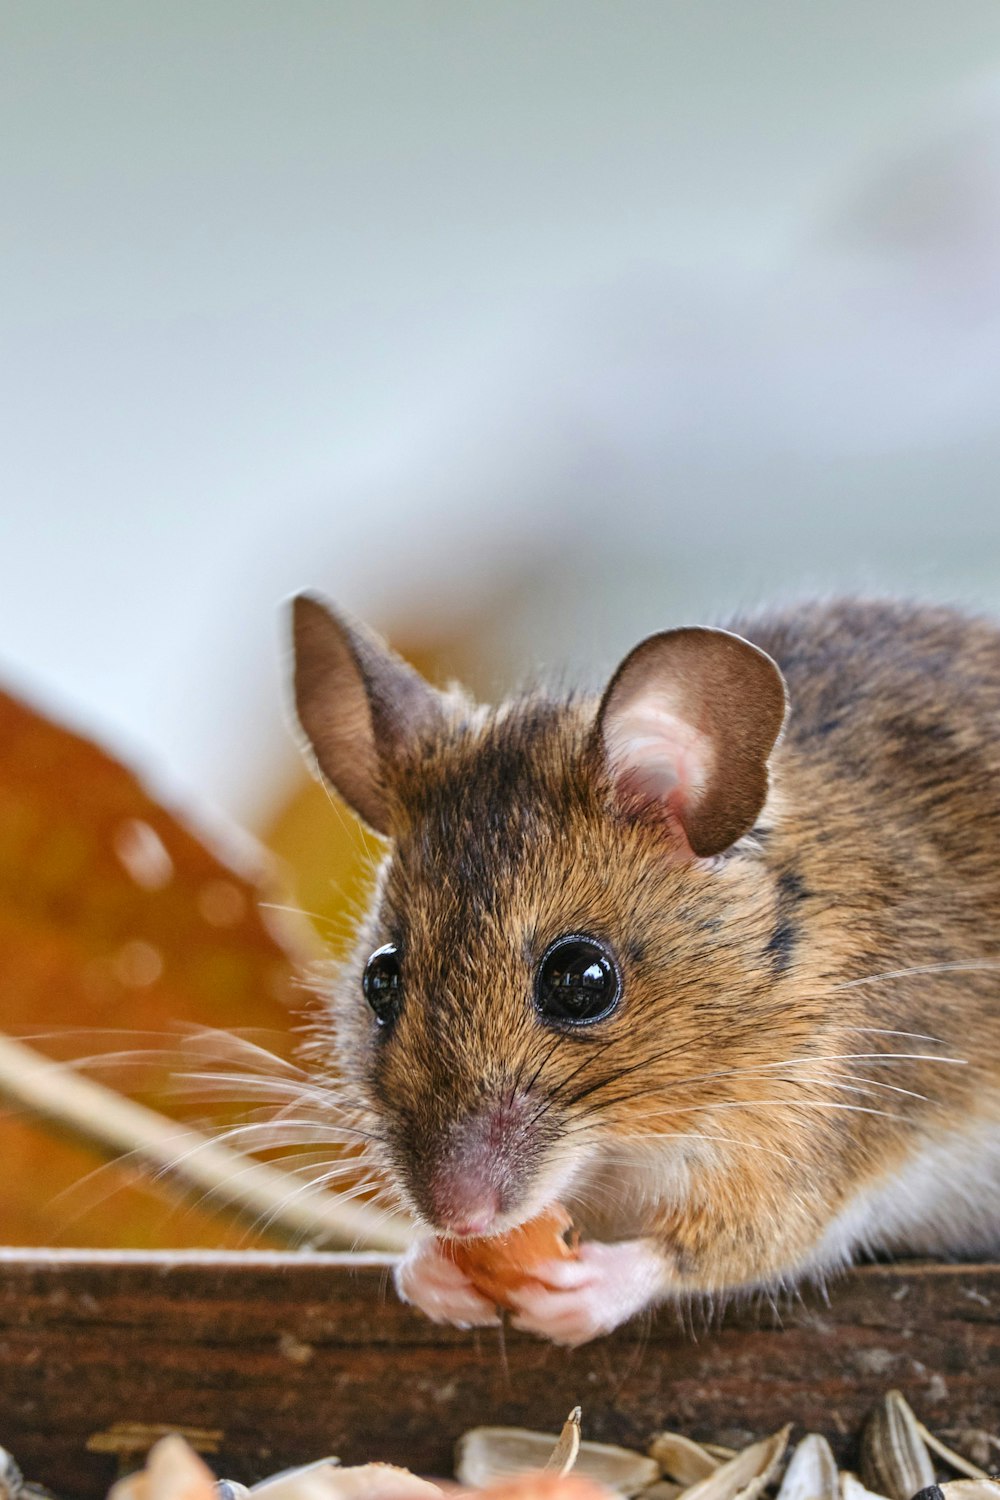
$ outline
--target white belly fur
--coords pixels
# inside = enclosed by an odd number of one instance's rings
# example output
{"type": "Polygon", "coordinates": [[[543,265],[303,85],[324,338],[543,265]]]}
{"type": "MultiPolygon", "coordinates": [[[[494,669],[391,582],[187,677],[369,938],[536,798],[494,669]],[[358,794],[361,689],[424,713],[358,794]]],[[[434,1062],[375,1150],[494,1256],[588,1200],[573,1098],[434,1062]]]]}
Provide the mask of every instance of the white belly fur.
{"type": "Polygon", "coordinates": [[[801,1269],[821,1271],[844,1265],[866,1252],[970,1258],[1000,1252],[1000,1121],[994,1118],[924,1143],[905,1165],[858,1193],[832,1223],[801,1269]]]}

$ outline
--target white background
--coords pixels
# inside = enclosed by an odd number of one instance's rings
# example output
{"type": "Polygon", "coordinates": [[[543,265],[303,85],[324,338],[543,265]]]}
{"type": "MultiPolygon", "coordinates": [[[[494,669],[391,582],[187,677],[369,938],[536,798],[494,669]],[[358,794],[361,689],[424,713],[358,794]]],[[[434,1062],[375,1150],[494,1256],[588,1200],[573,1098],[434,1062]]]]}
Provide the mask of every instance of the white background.
{"type": "Polygon", "coordinates": [[[105,740],[181,793],[252,823],[278,794],[293,759],[281,715],[282,599],[301,585],[317,586],[389,631],[466,613],[514,583],[521,599],[502,619],[499,675],[558,661],[602,672],[643,632],[776,594],[868,586],[1000,606],[1000,9],[995,0],[799,0],[537,0],[182,3],[26,0],[0,6],[0,667],[10,682],[105,740]]]}

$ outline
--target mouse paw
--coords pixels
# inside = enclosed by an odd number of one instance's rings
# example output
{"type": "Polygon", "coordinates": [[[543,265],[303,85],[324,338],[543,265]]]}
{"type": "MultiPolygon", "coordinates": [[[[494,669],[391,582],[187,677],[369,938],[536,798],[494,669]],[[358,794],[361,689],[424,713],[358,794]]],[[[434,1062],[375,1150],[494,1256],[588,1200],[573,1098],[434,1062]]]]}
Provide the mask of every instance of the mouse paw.
{"type": "Polygon", "coordinates": [[[495,1307],[477,1291],[463,1271],[449,1258],[442,1254],[437,1238],[429,1237],[417,1242],[396,1265],[394,1278],[397,1292],[403,1302],[414,1305],[433,1321],[463,1327],[498,1325],[499,1320],[495,1307]]]}
{"type": "Polygon", "coordinates": [[[610,1331],[648,1305],[665,1287],[669,1273],[667,1262],[651,1240],[641,1239],[613,1244],[585,1242],[574,1260],[545,1262],[534,1270],[535,1279],[520,1286],[510,1294],[515,1305],[514,1326],[572,1348],[610,1331]]]}

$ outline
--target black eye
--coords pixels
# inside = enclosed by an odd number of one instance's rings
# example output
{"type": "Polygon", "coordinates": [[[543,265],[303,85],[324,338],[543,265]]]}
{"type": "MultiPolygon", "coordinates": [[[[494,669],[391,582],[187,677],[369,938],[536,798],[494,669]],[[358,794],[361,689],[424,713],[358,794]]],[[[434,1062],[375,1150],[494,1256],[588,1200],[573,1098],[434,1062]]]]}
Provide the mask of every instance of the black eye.
{"type": "Polygon", "coordinates": [[[390,1024],[397,1014],[402,994],[402,985],[398,952],[394,944],[386,944],[375,951],[368,960],[364,971],[362,983],[363,993],[379,1024],[383,1026],[390,1024]]]}
{"type": "Polygon", "coordinates": [[[613,1012],[620,1000],[622,987],[618,967],[608,947],[594,938],[580,934],[570,934],[559,938],[551,944],[541,959],[535,980],[535,1006],[541,1017],[547,1021],[565,1025],[586,1025],[603,1019],[613,1012]]]}

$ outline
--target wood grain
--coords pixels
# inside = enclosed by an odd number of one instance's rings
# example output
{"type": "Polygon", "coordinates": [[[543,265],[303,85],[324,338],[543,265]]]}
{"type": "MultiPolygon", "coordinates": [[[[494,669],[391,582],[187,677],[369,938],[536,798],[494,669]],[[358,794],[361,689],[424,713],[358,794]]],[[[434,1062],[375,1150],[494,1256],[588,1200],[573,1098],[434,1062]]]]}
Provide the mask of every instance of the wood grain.
{"type": "Polygon", "coordinates": [[[789,1422],[828,1434],[842,1454],[850,1456],[860,1423],[887,1388],[902,1389],[927,1424],[939,1430],[974,1427],[1000,1434],[1000,1266],[869,1266],[848,1273],[826,1299],[814,1291],[779,1310],[745,1304],[711,1325],[703,1313],[669,1311],[570,1354],[508,1331],[502,1348],[496,1331],[468,1332],[438,1327],[398,1303],[387,1285],[391,1259],[379,1255],[61,1252],[0,1251],[0,1438],[30,1475],[69,1500],[101,1496],[115,1474],[114,1456],[86,1448],[118,1423],[176,1426],[222,1433],[211,1463],[218,1473],[250,1482],[282,1467],[333,1453],[348,1463],[377,1457],[436,1474],[449,1473],[453,1441],[466,1426],[507,1421],[555,1432],[574,1403],[583,1404],[585,1436],[642,1446],[657,1428],[675,1426],[692,1435],[739,1443],[789,1422]]]}

